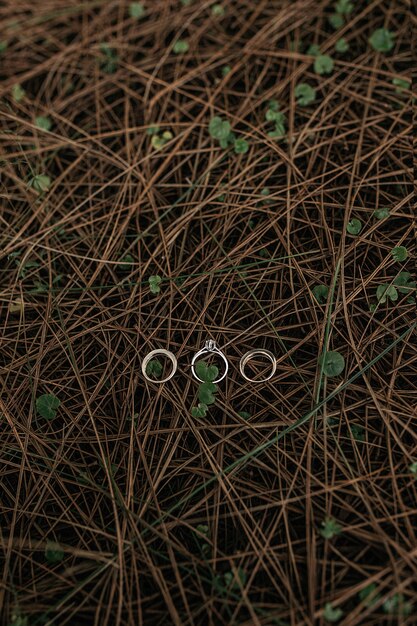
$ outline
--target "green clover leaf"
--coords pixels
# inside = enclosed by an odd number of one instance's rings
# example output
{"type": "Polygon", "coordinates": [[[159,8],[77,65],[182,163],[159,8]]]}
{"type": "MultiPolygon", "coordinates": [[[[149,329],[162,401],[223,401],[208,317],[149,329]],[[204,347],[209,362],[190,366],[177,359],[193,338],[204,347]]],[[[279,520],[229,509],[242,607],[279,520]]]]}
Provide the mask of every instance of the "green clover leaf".
{"type": "Polygon", "coordinates": [[[310,85],[306,83],[301,83],[295,87],[295,94],[296,100],[298,105],[303,106],[307,106],[315,101],[316,97],[316,90],[310,85]]]}
{"type": "Polygon", "coordinates": [[[26,94],[26,91],[22,88],[20,84],[15,84],[12,89],[12,96],[14,101],[17,102],[21,102],[24,98],[26,94]]]}
{"type": "Polygon", "coordinates": [[[314,296],[316,300],[319,304],[324,304],[327,300],[328,295],[329,291],[329,287],[328,287],[324,285],[316,285],[312,290],[314,296]]]}
{"type": "Polygon", "coordinates": [[[173,47],[173,51],[175,54],[179,54],[186,53],[189,49],[189,44],[188,42],[184,40],[179,39],[174,43],[173,47]]]}
{"type": "Polygon", "coordinates": [[[217,392],[217,388],[215,384],[210,382],[200,383],[198,390],[198,397],[200,402],[206,405],[210,405],[215,403],[216,399],[214,394],[217,392]]]}
{"type": "Polygon", "coordinates": [[[199,360],[195,365],[195,371],[198,377],[204,382],[212,382],[218,378],[219,372],[219,368],[215,365],[209,365],[205,360],[199,360]]]}
{"type": "Polygon", "coordinates": [[[191,411],[191,415],[196,418],[198,418],[205,417],[207,413],[208,407],[207,405],[203,403],[199,403],[197,407],[192,407],[191,411]]]}
{"type": "Polygon", "coordinates": [[[321,523],[321,527],[320,532],[321,536],[326,539],[331,539],[342,532],[342,526],[332,517],[326,517],[321,523]]]}
{"type": "Polygon", "coordinates": [[[64,558],[65,554],[63,549],[60,544],[53,541],[47,541],[45,549],[45,556],[46,560],[50,563],[56,563],[61,562],[64,558]]]}
{"type": "Polygon", "coordinates": [[[371,583],[362,589],[358,594],[361,601],[368,607],[372,606],[378,602],[380,598],[380,594],[376,593],[377,587],[376,583],[371,583]]]}
{"type": "Polygon", "coordinates": [[[35,119],[35,125],[39,128],[43,130],[49,131],[50,130],[52,126],[52,122],[50,118],[49,117],[41,116],[37,116],[35,119]]]}
{"type": "Polygon", "coordinates": [[[408,256],[408,252],[406,247],[402,246],[396,246],[391,250],[391,254],[395,261],[400,262],[402,262],[406,260],[408,256]]]}
{"type": "Polygon", "coordinates": [[[343,15],[338,13],[333,13],[335,14],[330,15],[328,19],[329,22],[332,27],[336,30],[340,28],[344,25],[344,19],[343,15]]]}
{"type": "Polygon", "coordinates": [[[328,351],[321,355],[319,360],[319,364],[323,369],[324,374],[328,377],[334,377],[340,375],[344,369],[345,365],[345,361],[343,356],[339,352],[335,351],[328,351]]]}
{"type": "Polygon", "coordinates": [[[231,127],[230,123],[226,120],[222,120],[222,117],[216,116],[210,120],[209,125],[209,132],[210,136],[216,139],[220,140],[224,139],[228,139],[231,131],[231,127]]]}
{"type": "Polygon", "coordinates": [[[162,374],[163,370],[163,366],[161,362],[160,361],[156,359],[152,359],[147,363],[146,368],[146,374],[151,377],[160,378],[162,374]]]}
{"type": "Polygon", "coordinates": [[[404,271],[399,273],[397,277],[393,281],[394,285],[398,288],[398,291],[403,294],[409,293],[412,290],[416,290],[416,282],[412,280],[412,275],[408,272],[404,271]]]}
{"type": "Polygon", "coordinates": [[[376,297],[378,301],[382,304],[386,303],[388,297],[392,302],[398,300],[398,292],[395,286],[393,285],[382,284],[377,287],[376,297]]]}
{"type": "Polygon", "coordinates": [[[55,395],[51,394],[43,394],[36,399],[36,407],[38,414],[45,418],[49,420],[55,418],[57,410],[61,403],[59,399],[55,395]]]}
{"type": "Polygon", "coordinates": [[[333,607],[332,603],[326,603],[324,609],[323,614],[324,620],[330,623],[334,623],[340,620],[343,615],[343,611],[338,607],[333,607]]]}
{"type": "Polygon", "coordinates": [[[360,232],[362,228],[362,224],[360,220],[356,218],[353,218],[353,219],[349,221],[346,228],[348,233],[352,235],[358,235],[360,232]]]}
{"type": "Polygon", "coordinates": [[[375,51],[382,52],[389,52],[394,46],[394,34],[388,30],[384,28],[380,28],[375,30],[369,39],[369,43],[375,51]]]}
{"type": "Polygon", "coordinates": [[[29,181],[29,186],[33,188],[40,193],[48,191],[51,185],[51,179],[49,176],[42,174],[36,175],[29,181]]]}
{"type": "Polygon", "coordinates": [[[335,9],[338,14],[344,15],[348,15],[353,12],[354,7],[354,3],[350,0],[338,0],[335,6],[335,9]]]}
{"type": "Polygon", "coordinates": [[[131,18],[138,19],[144,17],[145,13],[146,13],[145,8],[142,2],[131,2],[129,6],[129,14],[131,18]]]}
{"type": "Polygon", "coordinates": [[[246,153],[249,149],[249,145],[247,141],[245,139],[239,138],[234,142],[234,150],[236,154],[242,154],[246,153]]]}
{"type": "Polygon", "coordinates": [[[319,54],[316,58],[314,62],[314,70],[318,75],[330,74],[333,70],[334,66],[334,62],[331,56],[324,54],[319,54]]]}
{"type": "Polygon", "coordinates": [[[381,220],[386,218],[389,217],[390,213],[390,212],[389,208],[383,207],[385,208],[381,208],[377,209],[373,212],[373,216],[378,219],[381,220]]]}
{"type": "Polygon", "coordinates": [[[342,37],[336,42],[335,47],[336,52],[343,54],[344,53],[348,51],[350,46],[346,39],[342,37]]]}
{"type": "Polygon", "coordinates": [[[149,277],[148,281],[151,293],[154,294],[158,294],[161,290],[160,285],[162,281],[162,280],[161,276],[157,275],[153,275],[149,277]]]}

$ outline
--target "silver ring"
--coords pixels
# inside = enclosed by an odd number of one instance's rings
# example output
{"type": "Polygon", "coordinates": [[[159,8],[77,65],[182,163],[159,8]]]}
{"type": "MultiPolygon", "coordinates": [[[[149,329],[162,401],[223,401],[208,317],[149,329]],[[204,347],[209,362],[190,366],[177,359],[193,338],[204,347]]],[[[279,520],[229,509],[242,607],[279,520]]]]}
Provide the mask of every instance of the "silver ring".
{"type": "Polygon", "coordinates": [[[162,383],[166,382],[171,379],[174,375],[177,369],[178,363],[175,355],[171,352],[165,349],[157,349],[148,353],[143,359],[141,369],[144,376],[148,381],[156,383],[162,383]],[[166,378],[157,380],[151,378],[147,375],[146,370],[148,364],[156,355],[163,355],[167,357],[171,360],[172,364],[172,370],[166,378]]]}
{"type": "Polygon", "coordinates": [[[277,366],[277,362],[275,357],[273,353],[268,350],[264,349],[252,349],[244,354],[240,360],[239,367],[241,375],[248,381],[257,383],[260,382],[265,382],[271,378],[272,378],[276,371],[277,366]],[[260,355],[268,358],[272,365],[272,369],[270,374],[266,377],[262,379],[251,379],[245,374],[244,369],[247,364],[255,355],[260,355]]]}
{"type": "Polygon", "coordinates": [[[222,358],[225,365],[225,370],[223,374],[216,380],[212,381],[214,383],[218,383],[226,377],[229,367],[228,361],[225,356],[220,350],[217,346],[215,340],[207,340],[204,347],[194,355],[191,364],[191,369],[194,377],[201,382],[205,382],[197,376],[194,366],[196,362],[199,358],[205,354],[210,353],[214,353],[222,358]]]}

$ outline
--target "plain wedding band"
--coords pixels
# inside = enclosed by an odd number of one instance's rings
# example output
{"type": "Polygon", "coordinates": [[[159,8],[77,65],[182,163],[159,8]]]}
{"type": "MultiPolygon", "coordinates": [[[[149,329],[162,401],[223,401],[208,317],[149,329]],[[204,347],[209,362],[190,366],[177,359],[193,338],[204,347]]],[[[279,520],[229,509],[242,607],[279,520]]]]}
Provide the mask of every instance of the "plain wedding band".
{"type": "Polygon", "coordinates": [[[264,349],[252,349],[244,354],[240,360],[239,366],[240,372],[244,379],[248,381],[257,383],[264,382],[272,378],[276,371],[277,366],[277,362],[275,357],[273,353],[268,350],[264,349]],[[261,379],[252,379],[248,377],[245,373],[245,367],[250,360],[256,356],[263,356],[267,358],[271,363],[272,367],[271,371],[269,375],[261,379]]]}
{"type": "Polygon", "coordinates": [[[141,368],[143,376],[149,381],[155,383],[162,383],[166,382],[171,379],[174,375],[176,371],[178,366],[178,362],[175,356],[171,351],[164,349],[155,349],[147,354],[143,359],[141,368]],[[147,374],[146,369],[149,362],[158,355],[163,355],[170,359],[172,363],[172,370],[168,376],[163,379],[157,380],[150,378],[147,374]]]}

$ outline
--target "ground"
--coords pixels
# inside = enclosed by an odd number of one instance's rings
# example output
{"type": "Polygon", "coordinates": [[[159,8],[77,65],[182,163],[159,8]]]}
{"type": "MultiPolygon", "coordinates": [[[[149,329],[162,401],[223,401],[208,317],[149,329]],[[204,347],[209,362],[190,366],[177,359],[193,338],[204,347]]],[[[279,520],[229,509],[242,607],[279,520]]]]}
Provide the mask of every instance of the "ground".
{"type": "MultiPolygon", "coordinates": [[[[0,404],[1,626],[293,626],[417,624],[417,494],[415,240],[413,232],[413,176],[411,54],[410,24],[416,23],[405,1],[243,0],[66,1],[4,1],[0,8],[0,404]],[[274,353],[278,370],[268,382],[246,382],[239,370],[240,357],[257,347],[274,353]],[[211,383],[223,365],[213,357],[200,366],[205,382],[200,384],[191,376],[190,361],[207,339],[214,339],[230,363],[229,375],[219,384],[211,383]],[[147,382],[140,366],[148,351],[159,348],[173,351],[179,368],[167,383],[158,382],[170,367],[162,357],[153,361],[147,382]]],[[[261,362],[250,361],[247,372],[256,377],[261,362]]]]}

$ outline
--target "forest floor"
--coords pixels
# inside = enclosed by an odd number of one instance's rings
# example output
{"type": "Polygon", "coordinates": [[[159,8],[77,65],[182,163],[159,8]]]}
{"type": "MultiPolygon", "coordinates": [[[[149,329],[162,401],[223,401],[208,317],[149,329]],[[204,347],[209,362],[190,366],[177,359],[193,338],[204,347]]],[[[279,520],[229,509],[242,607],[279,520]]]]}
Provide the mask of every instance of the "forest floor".
{"type": "MultiPolygon", "coordinates": [[[[291,626],[417,624],[417,374],[412,120],[411,49],[410,24],[416,22],[405,1],[229,0],[145,0],[131,3],[118,0],[50,0],[35,2],[5,0],[0,6],[0,501],[0,626],[291,626]],[[275,375],[266,382],[246,382],[239,370],[240,357],[255,347],[272,351],[278,363],[275,375]],[[211,381],[223,365],[211,355],[204,385],[193,379],[190,361],[208,338],[215,340],[231,365],[226,379],[215,385],[211,381]],[[170,367],[163,357],[152,361],[147,382],[140,369],[144,356],[155,348],[169,349],[178,358],[178,370],[168,382],[160,382],[170,367]]],[[[253,359],[244,371],[252,376],[268,375],[268,364],[253,359]]]]}

